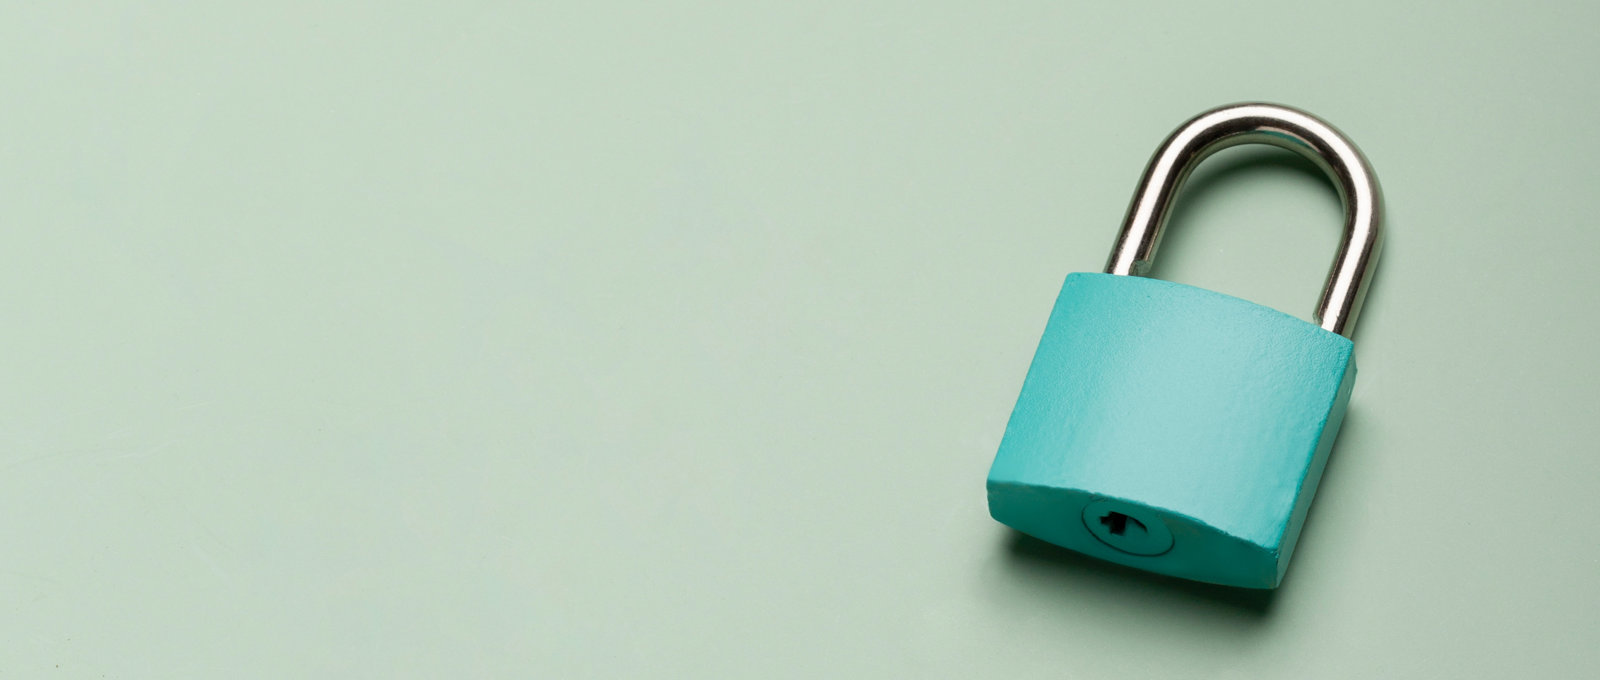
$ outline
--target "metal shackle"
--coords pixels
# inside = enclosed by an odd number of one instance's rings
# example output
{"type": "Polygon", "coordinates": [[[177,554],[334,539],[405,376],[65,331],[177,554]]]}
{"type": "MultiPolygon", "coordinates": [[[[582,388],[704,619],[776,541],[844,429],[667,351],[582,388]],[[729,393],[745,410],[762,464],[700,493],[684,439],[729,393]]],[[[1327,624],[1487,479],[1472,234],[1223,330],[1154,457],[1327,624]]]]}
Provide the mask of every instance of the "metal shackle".
{"type": "Polygon", "coordinates": [[[1337,257],[1332,265],[1314,315],[1314,322],[1324,329],[1350,338],[1382,243],[1382,197],[1375,175],[1359,149],[1332,125],[1304,111],[1267,103],[1243,103],[1224,106],[1202,113],[1182,125],[1165,140],[1146,167],[1105,270],[1108,274],[1145,276],[1169,216],[1170,205],[1194,168],[1208,156],[1223,149],[1244,144],[1266,144],[1294,151],[1320,167],[1336,187],[1344,207],[1345,223],[1337,257]]]}

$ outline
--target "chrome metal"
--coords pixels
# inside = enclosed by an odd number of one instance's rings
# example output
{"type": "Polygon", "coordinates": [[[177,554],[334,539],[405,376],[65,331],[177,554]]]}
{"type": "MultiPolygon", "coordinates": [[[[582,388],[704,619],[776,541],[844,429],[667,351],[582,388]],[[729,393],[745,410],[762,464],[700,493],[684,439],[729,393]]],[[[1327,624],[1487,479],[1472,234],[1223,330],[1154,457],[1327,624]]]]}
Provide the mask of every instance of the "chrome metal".
{"type": "Polygon", "coordinates": [[[1237,145],[1257,143],[1280,147],[1298,153],[1319,166],[1336,186],[1345,210],[1345,224],[1338,255],[1331,267],[1313,319],[1322,328],[1350,338],[1382,243],[1382,193],[1369,163],[1353,143],[1330,124],[1306,112],[1274,104],[1244,103],[1220,107],[1196,116],[1173,132],[1154,154],[1138,186],[1105,271],[1117,275],[1145,275],[1159,245],[1172,201],[1194,168],[1212,153],[1237,145]]]}

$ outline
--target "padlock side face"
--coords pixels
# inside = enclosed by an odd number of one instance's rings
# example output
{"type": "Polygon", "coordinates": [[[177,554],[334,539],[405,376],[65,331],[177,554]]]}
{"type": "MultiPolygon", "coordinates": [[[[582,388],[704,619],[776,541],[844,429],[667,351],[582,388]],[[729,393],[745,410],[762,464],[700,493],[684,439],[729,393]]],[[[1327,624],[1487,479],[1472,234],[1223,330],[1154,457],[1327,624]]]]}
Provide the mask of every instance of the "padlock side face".
{"type": "Polygon", "coordinates": [[[1348,339],[1281,312],[1212,291],[1155,279],[1097,274],[1072,274],[1067,278],[1040,343],[988,478],[990,509],[996,519],[1030,535],[1107,560],[1195,580],[1258,588],[1275,587],[1281,580],[1344,413],[1354,379],[1353,345],[1348,339]]]}

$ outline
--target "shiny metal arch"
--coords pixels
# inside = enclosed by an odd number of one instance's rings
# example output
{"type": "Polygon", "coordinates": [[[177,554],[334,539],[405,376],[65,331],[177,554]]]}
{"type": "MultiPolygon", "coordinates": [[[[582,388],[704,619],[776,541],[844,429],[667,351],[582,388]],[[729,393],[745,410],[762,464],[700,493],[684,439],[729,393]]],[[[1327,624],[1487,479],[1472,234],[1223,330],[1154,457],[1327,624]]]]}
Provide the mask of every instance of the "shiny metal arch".
{"type": "Polygon", "coordinates": [[[1196,116],[1175,130],[1154,154],[1138,186],[1105,271],[1117,275],[1145,275],[1159,245],[1172,201],[1194,168],[1208,156],[1223,149],[1244,144],[1267,144],[1296,152],[1319,166],[1335,184],[1344,206],[1345,223],[1338,254],[1330,270],[1313,318],[1324,329],[1350,338],[1382,243],[1382,197],[1374,172],[1357,147],[1330,124],[1306,112],[1275,104],[1243,103],[1219,107],[1196,116]]]}

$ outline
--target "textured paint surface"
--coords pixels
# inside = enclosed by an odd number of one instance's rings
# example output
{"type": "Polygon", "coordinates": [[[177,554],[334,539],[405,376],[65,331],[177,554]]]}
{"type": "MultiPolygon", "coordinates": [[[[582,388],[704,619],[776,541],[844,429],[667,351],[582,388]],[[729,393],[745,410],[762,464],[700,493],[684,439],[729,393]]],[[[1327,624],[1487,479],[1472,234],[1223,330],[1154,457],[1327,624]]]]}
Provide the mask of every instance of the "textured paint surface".
{"type": "Polygon", "coordinates": [[[1347,339],[1279,311],[1211,291],[1156,279],[1080,273],[1068,276],[1047,325],[988,478],[990,510],[995,519],[1038,538],[1111,561],[1186,578],[1246,587],[1274,587],[1280,582],[1342,418],[1354,378],[1353,344],[1347,339]],[[1094,540],[1079,517],[1084,505],[1102,497],[1150,509],[1162,517],[1176,538],[1170,552],[1150,557],[1125,554],[1094,540]]]}

